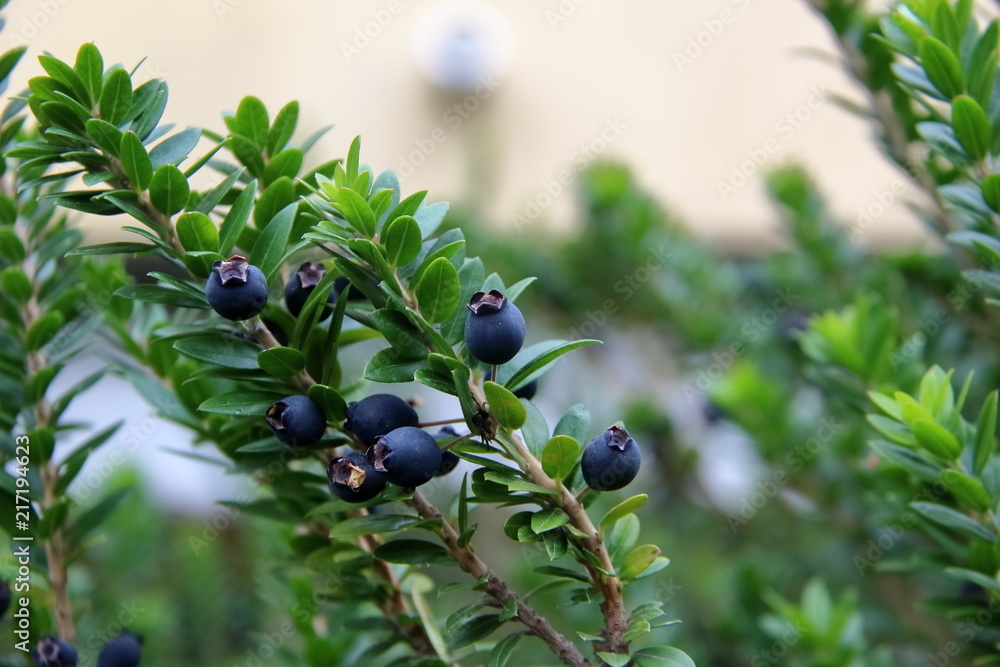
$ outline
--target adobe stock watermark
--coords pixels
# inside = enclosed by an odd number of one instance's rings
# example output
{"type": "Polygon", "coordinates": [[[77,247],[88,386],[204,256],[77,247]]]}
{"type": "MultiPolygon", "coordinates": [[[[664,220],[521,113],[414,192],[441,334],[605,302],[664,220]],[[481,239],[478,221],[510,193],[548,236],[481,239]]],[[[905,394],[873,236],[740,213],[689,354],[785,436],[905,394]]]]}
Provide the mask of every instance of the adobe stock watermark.
{"type": "Polygon", "coordinates": [[[14,48],[26,45],[31,40],[39,34],[58,14],[72,0],[40,0],[34,4],[37,10],[23,17],[19,26],[8,25],[5,30],[5,40],[7,48],[14,48]]]}
{"type": "Polygon", "coordinates": [[[718,380],[725,376],[748,350],[749,346],[760,341],[802,297],[787,289],[777,289],[771,305],[744,322],[740,328],[741,338],[730,343],[728,347],[712,353],[712,362],[706,366],[699,368],[693,384],[689,382],[682,385],[682,391],[690,405],[700,405],[704,396],[718,380]]]}
{"type": "Polygon", "coordinates": [[[803,102],[792,110],[782,115],[774,124],[774,133],[758,145],[746,150],[747,158],[732,168],[728,178],[716,181],[716,190],[722,201],[727,202],[731,196],[747,184],[754,175],[776,155],[787,142],[821,110],[825,107],[828,101],[828,95],[825,85],[811,87],[803,102]]]}
{"type": "Polygon", "coordinates": [[[717,15],[702,22],[703,29],[689,37],[683,49],[674,51],[672,55],[674,63],[679,73],[683,73],[684,69],[690,66],[715,44],[717,39],[723,35],[729,26],[736,22],[740,12],[747,9],[751,5],[751,0],[731,0],[735,10],[731,8],[724,9],[717,15]]]}
{"type": "Polygon", "coordinates": [[[572,341],[592,337],[608,322],[609,318],[617,313],[620,309],[622,304],[632,299],[636,292],[650,282],[656,272],[662,269],[670,255],[662,244],[656,248],[652,248],[645,262],[615,282],[612,290],[617,294],[622,295],[620,299],[608,298],[601,304],[601,308],[591,311],[587,311],[583,323],[569,331],[567,338],[572,341]]]}
{"type": "Polygon", "coordinates": [[[751,667],[766,667],[781,663],[787,655],[791,648],[797,644],[803,637],[806,629],[803,623],[798,621],[794,622],[785,621],[785,631],[774,641],[770,647],[758,651],[751,659],[750,663],[751,667]]]}
{"type": "Polygon", "coordinates": [[[414,141],[414,149],[404,156],[398,156],[396,174],[401,182],[408,178],[432,156],[440,146],[447,142],[452,133],[456,131],[491,97],[502,82],[492,74],[480,78],[479,83],[475,90],[450,106],[442,115],[441,123],[433,128],[427,135],[414,141]]]}
{"type": "Polygon", "coordinates": [[[819,420],[819,427],[815,434],[803,443],[784,456],[784,467],[774,470],[769,478],[757,482],[754,492],[744,498],[737,513],[729,512],[726,517],[729,526],[734,535],[742,527],[748,524],[769,501],[780,493],[790,480],[810,462],[845,429],[845,425],[837,422],[831,417],[824,417],[819,420]]]}
{"type": "MultiPolygon", "coordinates": [[[[95,655],[110,641],[135,624],[148,609],[139,605],[137,600],[133,600],[122,604],[116,617],[101,629],[88,636],[85,644],[95,655]]],[[[85,654],[79,658],[79,667],[87,667],[96,663],[93,658],[85,654]]]]}
{"type": "Polygon", "coordinates": [[[609,146],[619,139],[629,125],[617,117],[607,119],[601,131],[587,143],[579,146],[570,156],[570,163],[574,169],[566,168],[562,169],[552,179],[544,180],[537,194],[526,197],[521,208],[511,215],[510,222],[520,234],[525,227],[535,222],[543,212],[551,206],[558,197],[562,195],[578,175],[608,150],[609,146]]]}
{"type": "Polygon", "coordinates": [[[554,9],[550,8],[545,11],[545,17],[551,30],[555,31],[559,26],[567,21],[571,16],[575,14],[580,7],[589,0],[561,0],[554,9]]]}
{"type": "Polygon", "coordinates": [[[404,6],[400,0],[389,0],[385,7],[375,10],[370,13],[371,18],[362,25],[355,27],[353,38],[349,41],[341,41],[339,47],[345,61],[349,63],[371,45],[388,27],[395,17],[403,11],[404,6]]]}

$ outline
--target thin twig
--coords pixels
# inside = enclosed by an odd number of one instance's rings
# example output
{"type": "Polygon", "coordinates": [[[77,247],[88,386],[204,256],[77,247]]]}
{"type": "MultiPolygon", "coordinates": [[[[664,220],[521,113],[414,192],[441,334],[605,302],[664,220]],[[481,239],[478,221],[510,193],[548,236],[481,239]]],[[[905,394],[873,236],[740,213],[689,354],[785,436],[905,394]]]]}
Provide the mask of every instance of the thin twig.
{"type": "Polygon", "coordinates": [[[416,491],[407,503],[411,507],[423,518],[440,521],[442,526],[437,532],[443,543],[462,570],[478,580],[484,581],[486,592],[503,607],[513,599],[517,607],[517,619],[528,628],[530,633],[545,642],[551,651],[565,664],[577,667],[588,666],[592,664],[573,643],[552,627],[548,620],[540,615],[531,607],[520,600],[483,560],[479,558],[470,546],[460,546],[458,533],[450,523],[444,519],[439,510],[424,497],[420,492],[416,491]]]}

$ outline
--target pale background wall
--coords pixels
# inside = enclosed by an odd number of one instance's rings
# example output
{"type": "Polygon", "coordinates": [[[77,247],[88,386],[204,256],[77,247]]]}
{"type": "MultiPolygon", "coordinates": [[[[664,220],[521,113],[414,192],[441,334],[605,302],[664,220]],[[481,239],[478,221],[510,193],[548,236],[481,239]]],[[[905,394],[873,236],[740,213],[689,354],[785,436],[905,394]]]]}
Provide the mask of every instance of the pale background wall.
{"type": "MultiPolygon", "coordinates": [[[[291,98],[302,102],[299,138],[325,123],[336,124],[313,158],[342,156],[354,134],[365,137],[363,159],[378,168],[407,169],[406,160],[415,150],[419,165],[404,182],[406,189],[430,189],[433,196],[473,205],[491,223],[513,229],[513,216],[532,212],[526,201],[542,204],[540,219],[557,228],[572,223],[574,201],[564,193],[549,204],[544,184],[584,160],[576,151],[598,139],[609,122],[620,121],[601,155],[630,163],[643,183],[698,232],[732,244],[773,240],[776,221],[766,204],[759,172],[724,200],[717,189],[752,152],[771,147],[768,164],[794,160],[807,164],[837,211],[849,222],[902,176],[879,155],[866,123],[812,94],[821,89],[863,101],[859,90],[836,66],[796,52],[801,46],[834,52],[826,26],[799,0],[638,0],[617,3],[605,0],[484,1],[507,25],[511,46],[508,72],[484,102],[456,128],[447,108],[464,97],[435,89],[417,67],[412,38],[421,17],[444,2],[391,0],[266,2],[262,0],[100,0],[14,0],[7,11],[8,25],[0,42],[27,41],[34,55],[46,51],[70,60],[81,41],[94,40],[108,59],[131,66],[147,56],[141,77],[162,76],[172,85],[166,118],[176,123],[222,129],[219,110],[233,110],[244,93],[262,97],[272,114],[291,98]],[[796,128],[781,119],[797,112],[801,121],[796,128]]],[[[868,241],[883,242],[919,229],[903,205],[896,204],[872,226],[868,241]]],[[[30,59],[18,70],[19,84],[42,70],[30,59]]]]}

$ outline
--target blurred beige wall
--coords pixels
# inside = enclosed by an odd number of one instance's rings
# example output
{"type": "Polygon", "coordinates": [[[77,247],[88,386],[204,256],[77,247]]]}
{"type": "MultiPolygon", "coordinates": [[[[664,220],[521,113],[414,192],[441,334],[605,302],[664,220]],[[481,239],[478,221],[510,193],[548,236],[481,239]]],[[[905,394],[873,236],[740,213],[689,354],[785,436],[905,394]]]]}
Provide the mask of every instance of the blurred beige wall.
{"type": "MultiPolygon", "coordinates": [[[[493,224],[514,230],[519,222],[560,227],[572,224],[575,202],[566,183],[591,158],[613,158],[631,164],[643,184],[698,232],[735,246],[775,238],[777,221],[765,198],[757,161],[765,167],[794,160],[807,165],[836,211],[846,222],[890,192],[894,200],[861,237],[863,242],[882,242],[917,233],[918,225],[900,199],[916,196],[913,186],[879,154],[868,125],[832,103],[830,93],[863,102],[861,92],[835,65],[801,54],[802,47],[835,53],[827,28],[801,0],[637,0],[627,3],[593,0],[488,3],[506,19],[512,39],[511,63],[501,83],[479,90],[479,98],[439,92],[417,67],[411,38],[421,16],[443,2],[394,0],[266,2],[262,0],[98,0],[14,0],[5,12],[9,23],[0,42],[26,41],[35,56],[45,51],[71,61],[79,42],[95,41],[107,59],[131,66],[146,56],[140,77],[163,76],[172,87],[166,121],[222,129],[219,110],[233,110],[244,93],[260,96],[273,114],[290,98],[303,103],[298,138],[327,123],[337,125],[315,150],[313,160],[343,155],[353,135],[363,135],[363,159],[377,169],[400,169],[406,190],[430,189],[433,197],[471,205],[493,224]],[[461,115],[451,106],[464,103],[471,112],[461,115]]],[[[42,70],[34,59],[25,59],[11,92],[42,70]]]]}

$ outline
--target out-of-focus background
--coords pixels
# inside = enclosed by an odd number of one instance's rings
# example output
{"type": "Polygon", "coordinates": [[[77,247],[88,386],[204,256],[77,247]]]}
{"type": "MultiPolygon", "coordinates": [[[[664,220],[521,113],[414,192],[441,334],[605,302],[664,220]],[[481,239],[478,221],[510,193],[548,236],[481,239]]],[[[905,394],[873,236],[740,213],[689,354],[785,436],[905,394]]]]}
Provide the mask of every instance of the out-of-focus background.
{"type": "MultiPolygon", "coordinates": [[[[301,128],[335,125],[313,156],[331,155],[360,133],[371,165],[396,170],[406,188],[430,190],[443,199],[471,207],[484,222],[514,233],[520,220],[561,229],[574,224],[574,198],[552,194],[597,159],[619,159],[632,166],[642,184],[675,210],[699,234],[741,251],[776,242],[760,179],[762,168],[793,159],[807,165],[839,213],[850,220],[905,177],[879,157],[866,123],[835,106],[840,96],[864,105],[861,91],[832,60],[835,49],[827,28],[805,3],[794,0],[639,0],[622,5],[605,0],[549,0],[539,3],[381,0],[343,3],[306,0],[279,7],[261,0],[177,0],[168,4],[106,0],[99,11],[79,0],[30,0],[11,3],[4,43],[29,43],[32,52],[71,57],[81,40],[93,40],[108,56],[130,67],[142,61],[140,77],[162,77],[172,84],[169,118],[178,124],[220,129],[219,110],[233,110],[244,95],[255,94],[274,112],[291,98],[302,101],[301,128]]],[[[880,217],[865,242],[890,244],[920,232],[904,206],[897,206],[880,217]]],[[[36,63],[18,69],[15,82],[43,72],[36,63]]]]}

